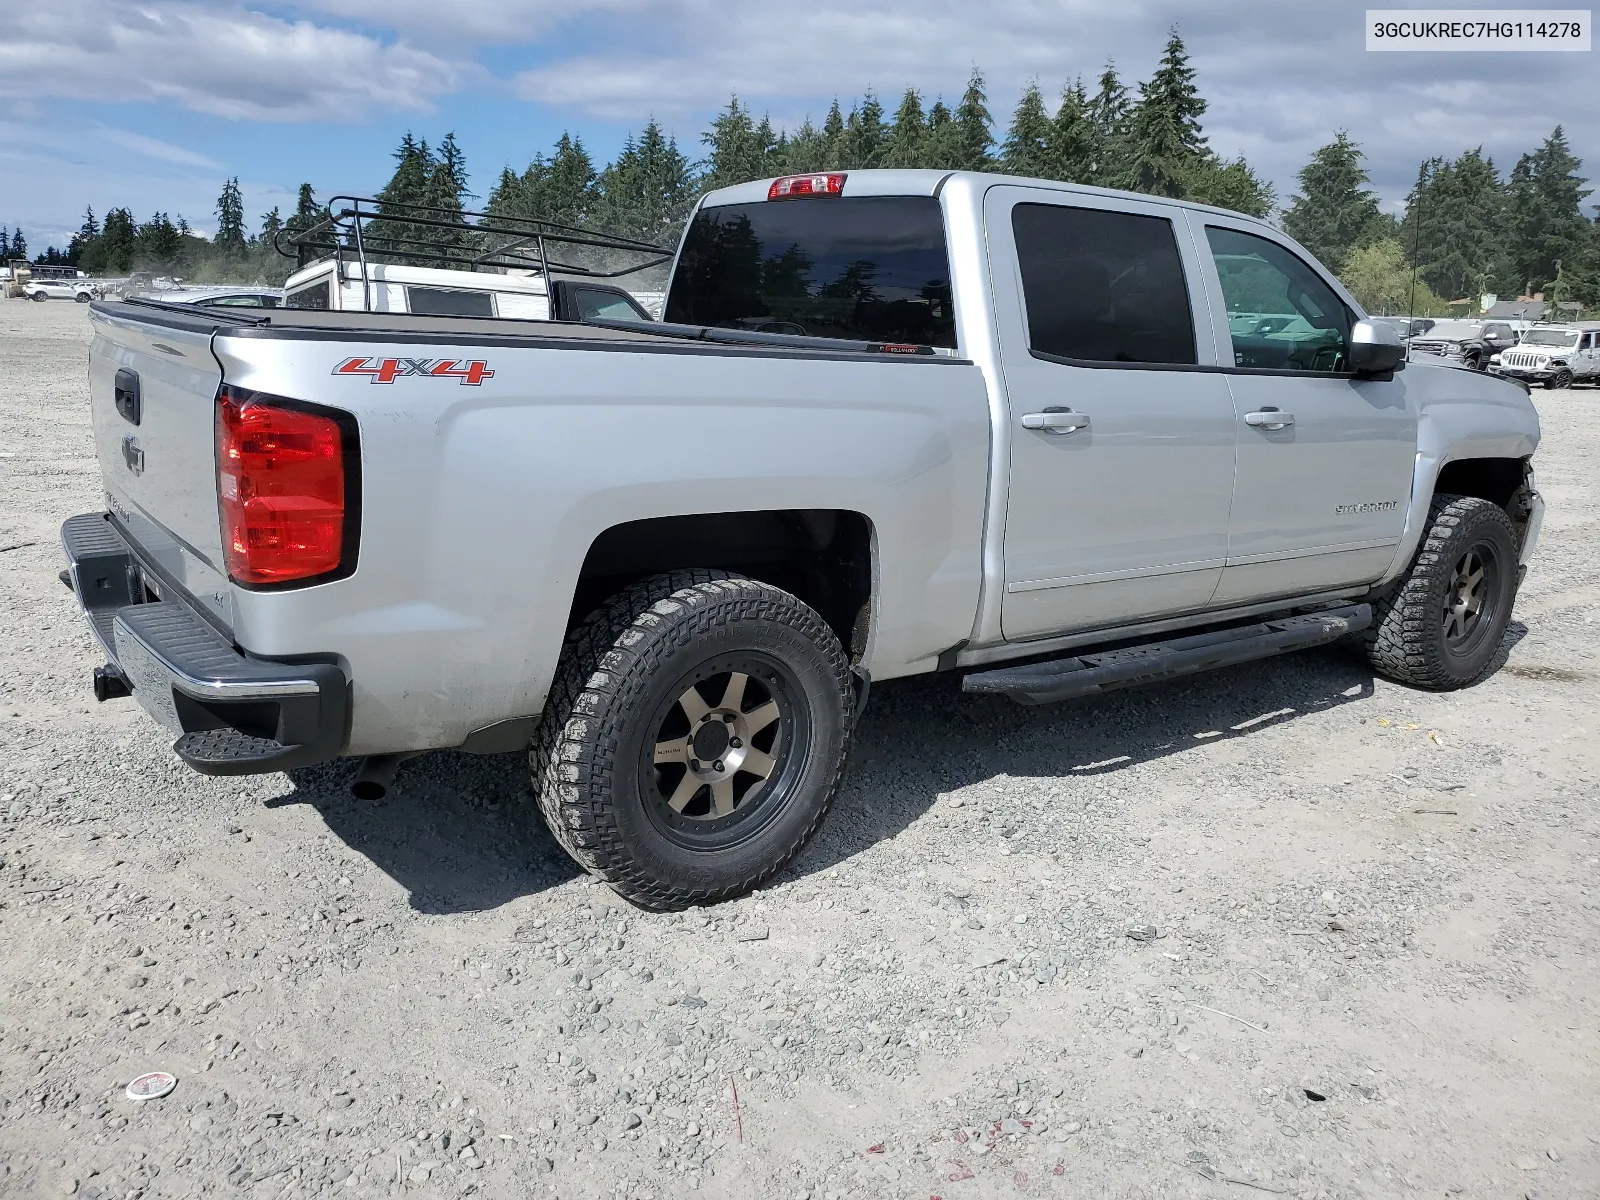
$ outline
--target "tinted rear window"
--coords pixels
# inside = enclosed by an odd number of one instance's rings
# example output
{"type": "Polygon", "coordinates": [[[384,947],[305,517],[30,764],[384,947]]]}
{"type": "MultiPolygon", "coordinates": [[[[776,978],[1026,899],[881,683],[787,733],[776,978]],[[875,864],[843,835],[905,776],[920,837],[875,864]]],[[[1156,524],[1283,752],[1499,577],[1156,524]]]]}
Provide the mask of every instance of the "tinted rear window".
{"type": "Polygon", "coordinates": [[[1076,362],[1139,363],[1190,365],[1197,361],[1194,328],[1183,270],[1170,220],[1150,216],[1053,205],[1018,204],[1013,211],[1013,226],[1027,309],[1030,348],[1035,352],[1076,362]]]}
{"type": "Polygon", "coordinates": [[[877,342],[910,343],[950,348],[956,345],[947,249],[940,206],[934,197],[850,197],[846,196],[720,206],[700,210],[687,233],[664,313],[665,321],[749,330],[877,342]]]}
{"type": "Polygon", "coordinates": [[[296,290],[286,297],[285,306],[289,308],[329,310],[330,288],[329,282],[325,281],[320,283],[296,290]]]}
{"type": "Polygon", "coordinates": [[[415,314],[490,317],[495,316],[492,296],[488,292],[411,286],[407,290],[409,312],[415,314]]]}

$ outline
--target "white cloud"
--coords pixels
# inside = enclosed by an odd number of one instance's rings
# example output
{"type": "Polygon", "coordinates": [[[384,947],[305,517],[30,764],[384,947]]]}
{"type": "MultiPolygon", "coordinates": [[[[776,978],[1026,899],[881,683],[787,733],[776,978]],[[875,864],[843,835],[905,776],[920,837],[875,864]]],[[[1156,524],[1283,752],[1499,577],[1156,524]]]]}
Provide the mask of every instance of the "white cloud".
{"type": "Polygon", "coordinates": [[[230,4],[215,5],[163,2],[137,4],[124,0],[6,0],[0,7],[0,98],[59,98],[95,101],[163,101],[198,112],[236,119],[285,122],[359,118],[374,110],[430,110],[436,97],[457,89],[471,69],[402,42],[386,43],[368,35],[302,21],[290,22],[230,4]]]}
{"type": "Polygon", "coordinates": [[[952,99],[975,63],[985,70],[999,137],[1023,85],[1035,76],[1052,101],[1066,81],[1081,74],[1091,85],[1109,57],[1129,85],[1150,75],[1172,25],[1185,37],[1209,110],[1204,124],[1215,148],[1230,156],[1243,152],[1288,200],[1298,168],[1341,127],[1365,146],[1375,181],[1388,196],[1405,192],[1422,157],[1457,154],[1482,143],[1504,170],[1562,121],[1580,157],[1600,160],[1600,139],[1582,97],[1595,90],[1592,54],[1370,54],[1363,47],[1364,0],[1327,0],[1306,6],[1259,0],[1200,6],[1173,0],[1009,0],[976,5],[967,0],[815,0],[803,6],[719,0],[660,0],[647,15],[629,22],[593,17],[583,47],[515,74],[512,90],[523,99],[587,117],[638,124],[655,114],[688,141],[733,92],[759,112],[821,116],[833,95],[847,103],[871,85],[891,110],[906,85],[952,99]]]}
{"type": "Polygon", "coordinates": [[[159,139],[130,131],[101,126],[98,132],[104,139],[131,151],[143,157],[182,166],[187,166],[210,170],[222,170],[223,166],[212,158],[159,139]]]}
{"type": "Polygon", "coordinates": [[[295,0],[301,10],[353,20],[367,26],[395,30],[403,35],[456,45],[505,44],[532,45],[559,26],[581,18],[624,13],[659,13],[662,6],[655,0],[452,0],[446,4],[435,0],[295,0]]]}

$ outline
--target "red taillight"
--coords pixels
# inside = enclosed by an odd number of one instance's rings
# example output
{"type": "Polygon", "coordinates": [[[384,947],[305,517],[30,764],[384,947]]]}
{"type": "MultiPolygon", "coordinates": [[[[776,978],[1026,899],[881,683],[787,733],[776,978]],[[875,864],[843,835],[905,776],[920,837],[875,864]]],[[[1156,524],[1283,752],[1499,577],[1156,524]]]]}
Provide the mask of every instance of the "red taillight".
{"type": "Polygon", "coordinates": [[[789,176],[775,179],[769,187],[768,199],[771,200],[809,196],[841,196],[847,173],[821,173],[814,174],[789,176]]]}
{"type": "Polygon", "coordinates": [[[224,386],[218,398],[216,425],[219,501],[224,554],[229,575],[235,582],[253,585],[276,584],[327,575],[340,570],[344,558],[347,511],[345,435],[338,420],[247,391],[224,386]]]}

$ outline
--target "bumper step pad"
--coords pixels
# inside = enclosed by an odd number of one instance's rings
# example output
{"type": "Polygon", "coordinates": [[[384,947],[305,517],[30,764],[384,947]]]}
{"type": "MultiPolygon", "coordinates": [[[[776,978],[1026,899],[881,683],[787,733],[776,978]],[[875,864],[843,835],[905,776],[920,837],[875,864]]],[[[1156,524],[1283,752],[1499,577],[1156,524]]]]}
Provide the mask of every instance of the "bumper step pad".
{"type": "Polygon", "coordinates": [[[110,661],[100,674],[115,677],[154,719],[178,736],[173,750],[193,768],[211,775],[239,775],[290,769],[339,757],[345,739],[349,705],[349,681],[338,664],[325,661],[287,663],[255,657],[239,649],[228,634],[205,619],[188,598],[177,594],[163,601],[143,602],[142,569],[133,548],[103,513],[71,517],[62,527],[62,542],[69,564],[67,577],[110,661]]]}
{"type": "Polygon", "coordinates": [[[1369,627],[1372,621],[1371,605],[1361,603],[1101,652],[973,673],[962,679],[964,692],[1005,695],[1020,703],[1034,706],[1154,682],[1324,644],[1369,627]]]}

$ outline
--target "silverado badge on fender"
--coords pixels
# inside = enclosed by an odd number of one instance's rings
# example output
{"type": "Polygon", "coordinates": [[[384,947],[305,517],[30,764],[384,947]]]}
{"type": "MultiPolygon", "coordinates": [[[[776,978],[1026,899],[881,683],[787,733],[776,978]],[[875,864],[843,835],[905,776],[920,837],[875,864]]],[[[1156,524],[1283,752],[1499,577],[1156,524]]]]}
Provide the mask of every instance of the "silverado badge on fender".
{"type": "Polygon", "coordinates": [[[486,360],[390,358],[352,357],[341,361],[332,371],[333,375],[366,376],[372,384],[392,384],[398,377],[417,376],[436,378],[453,378],[463,385],[478,386],[484,379],[493,377],[494,371],[488,368],[486,360]]]}

